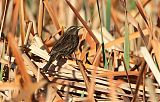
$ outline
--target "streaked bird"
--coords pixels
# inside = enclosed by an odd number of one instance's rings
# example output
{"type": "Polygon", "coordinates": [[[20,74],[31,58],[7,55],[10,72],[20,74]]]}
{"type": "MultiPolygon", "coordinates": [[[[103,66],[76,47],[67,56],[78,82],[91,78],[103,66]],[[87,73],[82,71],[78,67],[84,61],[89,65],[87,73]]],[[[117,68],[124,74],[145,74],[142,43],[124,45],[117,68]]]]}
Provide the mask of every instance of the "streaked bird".
{"type": "Polygon", "coordinates": [[[52,62],[56,60],[56,58],[61,57],[66,57],[72,54],[76,49],[78,45],[79,41],[78,31],[83,27],[81,26],[72,26],[68,28],[64,34],[54,45],[51,50],[50,54],[50,58],[46,65],[43,67],[42,71],[45,72],[47,71],[52,63],[52,62]]]}

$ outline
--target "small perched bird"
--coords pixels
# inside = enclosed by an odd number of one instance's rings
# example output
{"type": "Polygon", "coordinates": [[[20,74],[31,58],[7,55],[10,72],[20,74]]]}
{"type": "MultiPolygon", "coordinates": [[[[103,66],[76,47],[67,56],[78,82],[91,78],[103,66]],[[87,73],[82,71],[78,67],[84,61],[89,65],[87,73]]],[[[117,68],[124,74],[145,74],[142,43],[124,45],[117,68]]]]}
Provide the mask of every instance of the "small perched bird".
{"type": "Polygon", "coordinates": [[[78,31],[83,27],[81,26],[72,26],[70,27],[69,27],[62,37],[55,43],[51,50],[50,55],[49,53],[50,57],[50,58],[46,65],[43,67],[42,71],[46,72],[54,60],[56,60],[56,58],[61,57],[69,56],[70,55],[74,52],[78,45],[79,41],[78,31]]]}

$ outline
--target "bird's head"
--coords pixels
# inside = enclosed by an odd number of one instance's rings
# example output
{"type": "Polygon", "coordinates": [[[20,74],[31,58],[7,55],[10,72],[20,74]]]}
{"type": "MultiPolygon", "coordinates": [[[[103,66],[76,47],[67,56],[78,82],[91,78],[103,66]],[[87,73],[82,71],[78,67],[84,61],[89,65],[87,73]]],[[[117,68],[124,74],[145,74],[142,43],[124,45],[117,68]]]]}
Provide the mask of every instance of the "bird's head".
{"type": "Polygon", "coordinates": [[[81,26],[72,26],[68,28],[66,32],[66,33],[74,35],[78,34],[78,31],[82,28],[84,27],[81,26]]]}

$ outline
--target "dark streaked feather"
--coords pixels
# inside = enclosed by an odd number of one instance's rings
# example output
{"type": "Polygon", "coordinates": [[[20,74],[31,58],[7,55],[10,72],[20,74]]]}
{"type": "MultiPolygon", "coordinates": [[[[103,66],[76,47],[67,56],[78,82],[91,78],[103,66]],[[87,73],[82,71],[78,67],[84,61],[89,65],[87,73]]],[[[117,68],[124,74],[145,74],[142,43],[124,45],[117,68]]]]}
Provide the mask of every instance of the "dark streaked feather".
{"type": "Polygon", "coordinates": [[[56,42],[51,50],[50,54],[50,58],[46,65],[44,66],[43,71],[46,72],[51,64],[52,64],[53,61],[57,59],[57,57],[61,56],[60,57],[64,56],[62,57],[68,56],[74,52],[77,47],[79,42],[79,38],[78,33],[79,29],[83,27],[75,26],[71,26],[71,27],[67,29],[67,30],[61,38],[56,42]]]}

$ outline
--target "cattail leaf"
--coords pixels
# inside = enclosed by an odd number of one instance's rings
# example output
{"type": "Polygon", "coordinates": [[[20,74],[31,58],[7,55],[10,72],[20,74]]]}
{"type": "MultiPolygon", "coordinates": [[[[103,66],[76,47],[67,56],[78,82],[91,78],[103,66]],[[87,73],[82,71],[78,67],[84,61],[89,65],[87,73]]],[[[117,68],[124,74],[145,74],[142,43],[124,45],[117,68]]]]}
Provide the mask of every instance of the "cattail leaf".
{"type": "Polygon", "coordinates": [[[106,0],[106,4],[107,2],[106,7],[106,28],[109,32],[110,28],[110,23],[111,11],[111,0],[106,0]]]}
{"type": "Polygon", "coordinates": [[[97,0],[97,4],[99,16],[100,22],[101,32],[101,37],[102,45],[101,43],[102,47],[102,51],[103,57],[104,68],[107,68],[108,66],[107,60],[106,57],[106,52],[104,46],[103,34],[102,33],[103,32],[102,29],[102,24],[100,12],[99,4],[98,0],[97,0]]]}
{"type": "Polygon", "coordinates": [[[125,21],[125,35],[124,48],[124,59],[127,71],[128,69],[129,71],[129,63],[130,59],[129,55],[130,49],[129,42],[130,44],[129,40],[129,36],[128,25],[127,14],[127,10],[125,13],[126,20],[125,21]]]}
{"type": "Polygon", "coordinates": [[[87,0],[83,0],[83,8],[85,15],[85,20],[87,20],[88,19],[87,14],[87,0]]]}

